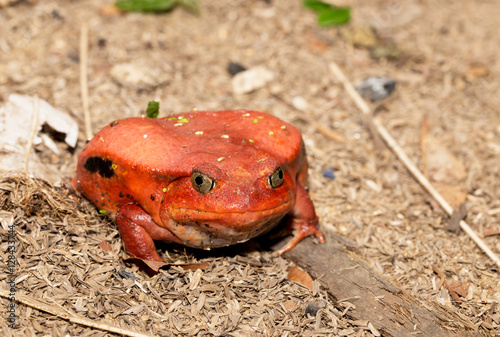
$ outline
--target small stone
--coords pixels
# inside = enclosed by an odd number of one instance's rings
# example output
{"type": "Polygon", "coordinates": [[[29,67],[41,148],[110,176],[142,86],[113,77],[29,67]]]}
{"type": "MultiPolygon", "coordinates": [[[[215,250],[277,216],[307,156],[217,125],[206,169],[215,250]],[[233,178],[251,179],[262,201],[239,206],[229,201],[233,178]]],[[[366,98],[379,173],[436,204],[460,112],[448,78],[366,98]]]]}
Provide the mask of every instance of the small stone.
{"type": "Polygon", "coordinates": [[[387,77],[370,77],[360,84],[356,86],[356,89],[360,94],[363,98],[369,99],[373,102],[380,100],[390,95],[395,88],[397,82],[392,79],[387,77]]]}
{"type": "Polygon", "coordinates": [[[120,268],[122,269],[118,270],[118,275],[123,278],[125,279],[129,279],[133,280],[137,279],[137,276],[131,272],[128,271],[124,268],[120,268]]]}
{"type": "Polygon", "coordinates": [[[111,77],[122,86],[136,89],[149,90],[153,89],[167,82],[165,74],[161,75],[161,71],[144,65],[128,63],[124,63],[122,64],[118,64],[112,67],[110,71],[111,77]]]}
{"type": "Polygon", "coordinates": [[[335,175],[334,170],[333,168],[328,168],[324,170],[323,171],[322,173],[324,177],[331,179],[335,179],[335,175]]]}
{"type": "Polygon", "coordinates": [[[315,317],[317,313],[321,308],[320,308],[317,306],[310,304],[308,304],[305,310],[305,314],[308,315],[308,314],[312,316],[313,317],[315,317]]]}
{"type": "Polygon", "coordinates": [[[308,102],[303,98],[299,96],[297,96],[292,99],[292,105],[297,109],[303,111],[308,109],[308,102]]]}
{"type": "Polygon", "coordinates": [[[244,71],[248,69],[247,68],[240,64],[235,62],[230,62],[227,67],[227,71],[232,77],[239,73],[244,71]]]}
{"type": "Polygon", "coordinates": [[[266,68],[262,66],[259,66],[239,73],[234,76],[232,80],[233,94],[239,95],[249,93],[264,86],[269,82],[273,80],[274,74],[266,68]]]}

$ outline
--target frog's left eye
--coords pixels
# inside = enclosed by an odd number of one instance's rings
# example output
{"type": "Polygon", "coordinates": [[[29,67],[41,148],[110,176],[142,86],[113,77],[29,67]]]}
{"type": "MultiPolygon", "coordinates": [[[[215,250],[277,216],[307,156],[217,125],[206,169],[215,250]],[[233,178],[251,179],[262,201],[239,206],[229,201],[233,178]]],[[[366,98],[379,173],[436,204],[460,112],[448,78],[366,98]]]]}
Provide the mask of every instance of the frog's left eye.
{"type": "Polygon", "coordinates": [[[194,189],[203,194],[204,194],[212,190],[215,184],[213,180],[209,177],[201,172],[196,171],[192,173],[191,177],[191,181],[194,188],[194,189]]]}
{"type": "Polygon", "coordinates": [[[270,177],[269,180],[269,182],[272,188],[276,188],[282,184],[284,180],[284,173],[281,167],[278,167],[270,177]]]}

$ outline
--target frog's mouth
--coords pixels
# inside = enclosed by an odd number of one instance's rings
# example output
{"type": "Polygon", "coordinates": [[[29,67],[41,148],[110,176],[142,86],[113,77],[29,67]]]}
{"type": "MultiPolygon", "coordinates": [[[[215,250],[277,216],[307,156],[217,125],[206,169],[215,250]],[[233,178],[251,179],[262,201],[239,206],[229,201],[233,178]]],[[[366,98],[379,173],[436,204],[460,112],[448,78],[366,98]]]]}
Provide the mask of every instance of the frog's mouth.
{"type": "Polygon", "coordinates": [[[180,208],[170,209],[168,214],[162,214],[163,223],[167,225],[168,229],[186,246],[206,249],[226,246],[247,241],[270,230],[275,227],[286,214],[290,212],[293,207],[293,201],[288,201],[276,207],[269,209],[255,211],[239,212],[226,212],[222,213],[205,211],[201,211],[198,209],[180,208]]]}

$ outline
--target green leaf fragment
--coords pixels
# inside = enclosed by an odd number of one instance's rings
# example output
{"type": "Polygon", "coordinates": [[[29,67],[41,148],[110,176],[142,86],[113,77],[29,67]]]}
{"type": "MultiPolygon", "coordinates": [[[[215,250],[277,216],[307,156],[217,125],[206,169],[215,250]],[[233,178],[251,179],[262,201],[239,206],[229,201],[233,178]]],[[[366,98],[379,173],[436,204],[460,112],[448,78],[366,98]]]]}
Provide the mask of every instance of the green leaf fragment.
{"type": "Polygon", "coordinates": [[[314,11],[318,14],[318,24],[323,27],[335,25],[341,25],[349,22],[350,18],[350,7],[339,7],[333,6],[329,4],[319,0],[303,0],[303,6],[314,11]]]}
{"type": "Polygon", "coordinates": [[[332,8],[331,5],[328,4],[318,0],[304,0],[303,2],[303,6],[314,11],[319,12],[332,8]]]}
{"type": "Polygon", "coordinates": [[[169,11],[173,9],[177,6],[180,6],[195,13],[199,13],[199,9],[198,0],[121,0],[115,2],[115,6],[122,10],[129,11],[157,12],[165,12],[169,11]]]}
{"type": "Polygon", "coordinates": [[[146,117],[149,118],[157,118],[159,114],[159,102],[155,101],[149,101],[148,104],[146,112],[146,117]]]}
{"type": "Polygon", "coordinates": [[[350,8],[331,8],[331,9],[323,11],[318,15],[318,21],[319,25],[326,27],[327,26],[337,25],[341,25],[349,22],[350,18],[350,8]]]}

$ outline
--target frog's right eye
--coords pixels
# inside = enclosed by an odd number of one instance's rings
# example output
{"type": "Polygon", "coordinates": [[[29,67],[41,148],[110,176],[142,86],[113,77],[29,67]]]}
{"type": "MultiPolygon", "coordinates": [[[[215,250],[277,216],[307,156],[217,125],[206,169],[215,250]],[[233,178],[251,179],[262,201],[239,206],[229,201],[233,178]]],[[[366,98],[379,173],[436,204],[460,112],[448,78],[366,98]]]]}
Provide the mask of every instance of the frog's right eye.
{"type": "Polygon", "coordinates": [[[191,181],[194,188],[194,189],[203,194],[207,193],[208,192],[213,189],[215,183],[210,177],[200,172],[196,171],[192,173],[191,177],[191,181]]]}

